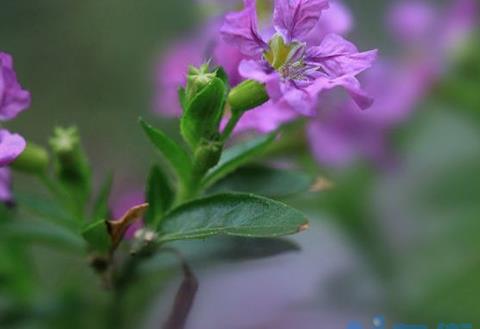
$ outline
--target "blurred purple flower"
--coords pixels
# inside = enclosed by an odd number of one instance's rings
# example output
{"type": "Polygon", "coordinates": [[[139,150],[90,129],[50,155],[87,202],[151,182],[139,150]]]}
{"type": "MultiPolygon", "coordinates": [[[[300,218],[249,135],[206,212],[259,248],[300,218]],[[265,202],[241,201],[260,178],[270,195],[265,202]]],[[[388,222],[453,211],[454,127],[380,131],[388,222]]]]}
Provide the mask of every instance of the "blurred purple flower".
{"type": "MultiPolygon", "coordinates": [[[[7,121],[13,119],[21,112],[30,106],[30,93],[22,88],[18,81],[14,70],[12,57],[8,54],[0,52],[0,121],[7,121]]],[[[26,146],[26,142],[20,135],[11,133],[5,129],[0,129],[0,202],[11,202],[10,183],[10,174],[9,169],[5,167],[13,161],[22,153],[26,146]]]]}
{"type": "Polygon", "coordinates": [[[403,46],[409,49],[413,48],[415,52],[422,52],[426,55],[434,55],[434,58],[439,58],[443,60],[449,55],[452,50],[456,50],[462,43],[475,27],[477,22],[478,4],[476,0],[452,0],[448,6],[433,5],[430,1],[422,0],[409,0],[405,1],[398,1],[392,5],[387,16],[387,24],[390,28],[393,34],[399,41],[403,42],[403,46]]]}
{"type": "Polygon", "coordinates": [[[351,102],[337,103],[333,111],[320,111],[318,118],[309,124],[308,133],[314,155],[321,164],[337,167],[344,167],[361,158],[366,158],[381,166],[390,166],[394,158],[388,142],[389,133],[409,118],[419,102],[448,68],[451,52],[465,40],[475,25],[476,6],[474,0],[456,0],[442,16],[440,9],[424,1],[415,0],[395,3],[388,15],[388,23],[397,39],[402,42],[403,48],[398,57],[383,61],[367,73],[363,82],[368,93],[375,97],[375,104],[366,111],[358,111],[351,102]]]}
{"type": "Polygon", "coordinates": [[[410,42],[424,39],[431,34],[435,21],[435,8],[425,1],[411,0],[405,1],[398,1],[393,5],[387,18],[387,21],[389,26],[397,38],[405,42],[410,42]]]}
{"type": "Polygon", "coordinates": [[[369,107],[372,101],[360,87],[359,81],[354,77],[371,66],[376,57],[376,51],[371,51],[360,53],[355,46],[338,35],[329,34],[324,37],[320,44],[316,46],[307,44],[308,35],[319,22],[322,11],[328,8],[328,0],[297,0],[293,1],[281,0],[276,1],[273,16],[273,24],[276,34],[267,43],[261,35],[258,27],[255,0],[244,0],[245,7],[243,11],[227,14],[221,33],[226,41],[239,48],[244,55],[251,58],[242,61],[239,68],[240,74],[245,78],[256,80],[265,84],[271,100],[280,108],[290,108],[303,115],[315,115],[314,108],[320,92],[339,86],[344,87],[359,107],[363,109],[369,107]]]}
{"type": "Polygon", "coordinates": [[[23,90],[17,79],[16,74],[13,68],[13,64],[12,57],[8,54],[4,53],[0,51],[0,121],[5,121],[13,119],[21,112],[30,106],[30,92],[23,90]]]}
{"type": "Polygon", "coordinates": [[[186,75],[189,65],[199,66],[203,61],[202,53],[198,50],[204,46],[199,42],[194,41],[192,42],[187,41],[182,43],[177,44],[167,52],[159,63],[155,73],[155,88],[156,92],[154,102],[154,110],[163,115],[175,117],[181,115],[181,108],[178,96],[178,88],[186,84],[186,75]]]}

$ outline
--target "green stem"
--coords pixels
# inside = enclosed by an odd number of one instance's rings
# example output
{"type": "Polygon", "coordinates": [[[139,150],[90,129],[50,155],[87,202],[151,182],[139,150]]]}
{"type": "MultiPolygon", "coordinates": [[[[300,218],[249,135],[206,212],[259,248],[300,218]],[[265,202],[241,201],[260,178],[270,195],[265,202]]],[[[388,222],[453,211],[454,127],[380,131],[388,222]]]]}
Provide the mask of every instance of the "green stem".
{"type": "Polygon", "coordinates": [[[232,111],[232,115],[227,124],[223,132],[221,137],[221,141],[224,142],[230,137],[234,129],[241,118],[244,112],[232,111]]]}

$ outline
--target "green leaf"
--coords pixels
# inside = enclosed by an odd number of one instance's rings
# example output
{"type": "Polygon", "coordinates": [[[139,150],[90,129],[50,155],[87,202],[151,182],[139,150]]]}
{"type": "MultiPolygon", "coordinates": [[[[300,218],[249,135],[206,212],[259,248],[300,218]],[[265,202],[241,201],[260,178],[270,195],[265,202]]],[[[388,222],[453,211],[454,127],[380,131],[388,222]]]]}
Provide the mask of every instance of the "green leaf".
{"type": "Polygon", "coordinates": [[[109,204],[108,204],[113,182],[113,175],[109,174],[103,183],[94,205],[92,216],[93,219],[95,220],[108,218],[109,214],[109,204]]]}
{"type": "Polygon", "coordinates": [[[231,173],[241,166],[255,158],[256,158],[275,140],[276,134],[272,133],[270,134],[261,136],[256,138],[234,146],[228,149],[223,153],[219,163],[209,171],[203,182],[204,187],[209,187],[222,178],[231,173]]]}
{"type": "Polygon", "coordinates": [[[225,102],[227,89],[225,84],[220,78],[213,78],[188,104],[183,114],[180,125],[182,135],[188,144],[194,149],[202,139],[213,140],[218,133],[219,126],[223,113],[225,102]]]}
{"type": "Polygon", "coordinates": [[[178,90],[178,95],[181,107],[184,112],[187,106],[186,93],[185,88],[181,87],[178,90]]]}
{"type": "Polygon", "coordinates": [[[174,199],[174,193],[166,176],[159,166],[153,166],[150,172],[147,184],[146,196],[149,207],[145,216],[145,223],[153,228],[157,228],[160,221],[165,213],[169,210],[173,203],[174,199]]]}
{"type": "Polygon", "coordinates": [[[298,211],[280,202],[249,194],[222,194],[196,200],[183,205],[172,211],[164,220],[159,241],[164,242],[176,240],[199,239],[217,235],[226,235],[246,237],[275,237],[297,233],[307,228],[308,223],[304,215],[298,211]]]}
{"type": "Polygon", "coordinates": [[[14,221],[1,226],[0,235],[0,240],[4,240],[11,239],[17,242],[21,242],[26,245],[30,245],[34,243],[38,243],[52,247],[66,249],[77,252],[83,252],[85,246],[84,242],[79,235],[65,228],[38,220],[30,221],[14,221]]]}
{"type": "Polygon", "coordinates": [[[192,163],[191,159],[184,149],[161,131],[152,127],[142,119],[140,119],[140,123],[145,132],[150,140],[162,154],[168,162],[172,169],[183,182],[188,181],[192,168],[192,163]]]}
{"type": "Polygon", "coordinates": [[[261,195],[269,197],[286,197],[306,191],[311,187],[314,181],[313,177],[301,171],[273,168],[262,165],[250,165],[245,167],[240,168],[220,181],[210,189],[210,193],[229,192],[247,192],[261,195]]]}
{"type": "Polygon", "coordinates": [[[215,239],[218,243],[218,247],[205,256],[209,258],[202,259],[203,263],[208,262],[215,261],[234,261],[251,260],[277,256],[285,253],[296,252],[300,251],[300,246],[292,240],[284,238],[258,238],[230,237],[215,239]]]}
{"type": "Polygon", "coordinates": [[[215,71],[216,77],[220,79],[224,82],[225,86],[229,86],[229,83],[228,76],[223,67],[217,67],[215,71]]]}
{"type": "Polygon", "coordinates": [[[107,225],[105,220],[99,220],[89,225],[82,231],[82,235],[85,240],[89,245],[90,249],[101,252],[108,252],[111,247],[111,239],[108,233],[107,225]]]}
{"type": "Polygon", "coordinates": [[[26,194],[21,193],[16,195],[16,199],[19,205],[32,214],[40,217],[52,223],[68,228],[72,230],[78,230],[78,222],[66,211],[64,207],[57,202],[53,200],[34,195],[26,194]]]}

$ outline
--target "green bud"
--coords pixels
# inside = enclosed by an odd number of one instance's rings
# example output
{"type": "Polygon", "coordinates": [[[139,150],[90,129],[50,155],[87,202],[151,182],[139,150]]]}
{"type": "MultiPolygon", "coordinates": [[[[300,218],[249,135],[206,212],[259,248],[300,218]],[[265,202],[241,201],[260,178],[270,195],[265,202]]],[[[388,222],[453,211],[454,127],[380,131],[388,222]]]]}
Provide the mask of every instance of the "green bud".
{"type": "Polygon", "coordinates": [[[233,112],[241,113],[250,110],[259,106],[263,104],[269,100],[269,97],[267,93],[264,85],[256,81],[252,80],[246,80],[238,85],[230,91],[227,101],[231,108],[233,112]]]}
{"type": "Polygon", "coordinates": [[[55,172],[60,181],[69,188],[74,190],[84,196],[89,193],[90,181],[90,170],[87,158],[80,145],[80,137],[76,127],[64,128],[58,127],[55,128],[53,137],[49,141],[55,157],[55,172]]]}
{"type": "Polygon", "coordinates": [[[190,65],[187,77],[187,83],[185,93],[187,100],[191,100],[204,88],[212,81],[212,79],[216,77],[216,72],[209,72],[209,63],[205,63],[198,68],[190,65]]]}
{"type": "Polygon", "coordinates": [[[196,166],[194,169],[196,172],[196,174],[202,175],[219,162],[222,153],[223,147],[223,143],[219,141],[211,141],[203,140],[198,147],[195,153],[195,160],[196,166]]]}
{"type": "Polygon", "coordinates": [[[218,139],[220,123],[223,115],[226,101],[226,97],[228,89],[227,78],[223,70],[219,68],[210,73],[208,69],[208,64],[203,64],[200,68],[190,67],[187,86],[186,90],[180,90],[179,97],[184,110],[180,124],[181,133],[184,139],[194,152],[202,140],[213,141],[218,139]]]}
{"type": "Polygon", "coordinates": [[[44,173],[47,169],[49,164],[49,154],[44,148],[39,146],[32,143],[28,143],[26,148],[22,153],[11,165],[14,169],[28,173],[35,174],[40,174],[44,173]]]}

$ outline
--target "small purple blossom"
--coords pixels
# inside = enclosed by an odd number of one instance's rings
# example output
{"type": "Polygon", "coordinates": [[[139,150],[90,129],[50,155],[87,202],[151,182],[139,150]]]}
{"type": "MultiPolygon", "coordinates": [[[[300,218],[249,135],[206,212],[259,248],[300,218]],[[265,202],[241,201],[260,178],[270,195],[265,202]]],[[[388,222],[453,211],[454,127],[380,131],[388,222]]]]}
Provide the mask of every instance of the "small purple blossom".
{"type": "MultiPolygon", "coordinates": [[[[0,52],[0,121],[7,121],[15,118],[18,114],[26,109],[30,106],[30,93],[22,88],[18,81],[14,70],[12,57],[6,53],[0,52]]],[[[6,166],[15,160],[24,150],[26,146],[26,142],[20,135],[12,133],[5,129],[0,129],[0,201],[5,202],[10,202],[11,198],[10,185],[11,185],[10,176],[10,171],[6,166]]]]}
{"type": "Polygon", "coordinates": [[[11,133],[5,129],[0,129],[0,167],[6,166],[16,159],[23,151],[26,147],[26,143],[24,139],[20,135],[11,133]]]}
{"type": "Polygon", "coordinates": [[[22,88],[17,79],[16,74],[13,68],[13,64],[12,57],[6,53],[0,52],[0,121],[5,121],[13,119],[21,112],[30,106],[30,93],[22,88]]]}
{"type": "Polygon", "coordinates": [[[338,35],[330,34],[326,35],[320,43],[316,45],[307,44],[307,36],[318,23],[322,12],[328,8],[328,0],[279,0],[275,1],[273,17],[273,25],[276,33],[267,43],[259,32],[258,27],[256,9],[256,0],[244,0],[245,7],[243,11],[228,14],[221,30],[222,35],[227,42],[238,47],[245,56],[252,58],[243,60],[239,68],[240,74],[245,78],[256,80],[265,83],[269,96],[276,105],[281,108],[290,108],[303,115],[314,115],[314,107],[318,96],[320,92],[339,86],[344,87],[361,109],[367,108],[372,104],[372,100],[362,90],[355,76],[371,66],[376,57],[376,50],[360,53],[355,46],[338,35]]]}

